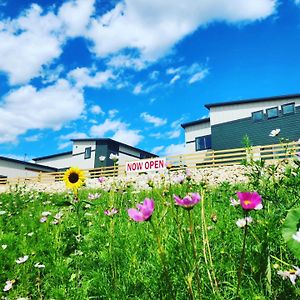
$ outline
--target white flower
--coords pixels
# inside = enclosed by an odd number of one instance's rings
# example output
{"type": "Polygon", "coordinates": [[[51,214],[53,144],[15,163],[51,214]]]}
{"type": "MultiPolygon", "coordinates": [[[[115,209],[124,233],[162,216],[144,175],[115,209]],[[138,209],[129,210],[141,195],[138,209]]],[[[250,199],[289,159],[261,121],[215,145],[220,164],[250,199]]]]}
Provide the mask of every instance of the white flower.
{"type": "Polygon", "coordinates": [[[252,217],[246,217],[242,219],[239,219],[236,223],[237,226],[241,228],[245,227],[246,225],[252,223],[253,221],[252,217]]]}
{"type": "Polygon", "coordinates": [[[293,266],[295,269],[287,271],[281,271],[281,270],[276,273],[284,278],[282,279],[286,279],[289,278],[292,284],[295,285],[295,282],[297,278],[297,275],[299,278],[300,274],[300,269],[298,267],[294,266],[293,266]]]}
{"type": "Polygon", "coordinates": [[[30,237],[33,236],[34,232],[31,232],[26,235],[30,237]]]}
{"type": "Polygon", "coordinates": [[[272,130],[269,135],[270,137],[274,137],[278,135],[280,133],[280,129],[278,128],[273,130],[272,130]]]}
{"type": "Polygon", "coordinates": [[[51,212],[45,211],[46,212],[42,212],[42,216],[45,217],[52,215],[51,214],[51,212]]]}
{"type": "Polygon", "coordinates": [[[43,223],[47,221],[47,217],[42,217],[41,219],[40,217],[40,222],[43,223]]]}
{"type": "Polygon", "coordinates": [[[116,154],[111,153],[109,157],[109,158],[115,162],[119,160],[119,156],[116,154]]]}
{"type": "Polygon", "coordinates": [[[89,201],[90,200],[94,200],[100,198],[101,195],[98,193],[94,193],[96,194],[89,193],[88,196],[89,201]]]}
{"type": "Polygon", "coordinates": [[[13,287],[13,283],[15,283],[15,280],[10,280],[6,281],[6,284],[3,290],[4,292],[8,291],[13,287]]]}
{"type": "Polygon", "coordinates": [[[58,213],[53,217],[58,220],[64,215],[62,214],[64,213],[60,212],[58,213]]]}
{"type": "Polygon", "coordinates": [[[240,202],[234,199],[235,198],[230,198],[230,205],[232,206],[236,206],[240,205],[240,202]]]}
{"type": "Polygon", "coordinates": [[[293,239],[300,243],[300,228],[292,237],[293,239]]]}
{"type": "Polygon", "coordinates": [[[99,159],[102,163],[106,158],[105,156],[100,156],[99,159]]]}
{"type": "Polygon", "coordinates": [[[35,264],[34,267],[39,268],[45,268],[45,265],[44,264],[40,264],[39,262],[35,264]]]}
{"type": "Polygon", "coordinates": [[[1,246],[4,251],[7,247],[7,246],[8,245],[4,244],[1,246]]]}
{"type": "Polygon", "coordinates": [[[0,215],[4,215],[6,212],[7,211],[0,211],[0,215]]]}
{"type": "Polygon", "coordinates": [[[246,226],[246,220],[244,219],[238,219],[240,220],[236,221],[236,225],[241,228],[246,226]]]}
{"type": "Polygon", "coordinates": [[[29,257],[30,256],[25,255],[24,257],[21,257],[18,259],[16,261],[17,264],[21,264],[27,261],[29,257]]]}

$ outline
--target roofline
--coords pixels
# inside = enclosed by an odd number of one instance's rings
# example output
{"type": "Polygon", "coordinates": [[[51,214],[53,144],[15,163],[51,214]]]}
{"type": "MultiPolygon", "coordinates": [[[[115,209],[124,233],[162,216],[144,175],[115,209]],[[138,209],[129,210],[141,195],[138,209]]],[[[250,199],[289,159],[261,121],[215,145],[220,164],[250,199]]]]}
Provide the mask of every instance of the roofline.
{"type": "Polygon", "coordinates": [[[32,160],[36,161],[44,159],[52,158],[54,157],[61,156],[65,155],[72,154],[72,151],[67,151],[69,152],[65,152],[51,155],[41,157],[33,158],[32,160]]]}
{"type": "Polygon", "coordinates": [[[110,138],[85,138],[81,139],[71,139],[71,141],[98,141],[109,142],[113,142],[118,144],[129,148],[135,150],[142,152],[140,153],[144,153],[154,156],[152,157],[157,157],[159,156],[155,154],[141,149],[137,148],[121,142],[114,140],[110,138]]]}
{"type": "Polygon", "coordinates": [[[185,128],[191,126],[200,124],[210,122],[210,118],[208,117],[209,118],[204,118],[202,119],[189,122],[182,124],[181,125],[182,128],[185,128]]]}
{"type": "Polygon", "coordinates": [[[289,94],[287,95],[276,96],[261,98],[256,98],[241,100],[230,101],[224,102],[215,103],[207,104],[203,105],[208,109],[209,109],[213,107],[217,107],[229,105],[240,104],[251,103],[255,102],[259,102],[275,100],[286,99],[290,99],[299,97],[300,99],[300,94],[289,94]]]}
{"type": "Polygon", "coordinates": [[[0,160],[2,160],[12,162],[18,163],[29,166],[34,167],[43,168],[50,171],[57,171],[57,168],[55,168],[39,164],[23,161],[11,158],[0,156],[0,160]]]}

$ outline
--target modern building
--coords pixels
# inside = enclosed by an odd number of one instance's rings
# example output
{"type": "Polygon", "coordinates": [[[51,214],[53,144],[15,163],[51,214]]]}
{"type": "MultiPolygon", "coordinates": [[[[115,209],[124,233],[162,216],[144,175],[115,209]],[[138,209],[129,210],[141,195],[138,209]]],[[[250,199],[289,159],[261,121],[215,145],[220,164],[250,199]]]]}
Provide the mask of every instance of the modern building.
{"type": "Polygon", "coordinates": [[[62,170],[69,168],[71,166],[76,166],[83,169],[90,169],[108,166],[113,166],[113,161],[109,158],[112,153],[119,156],[118,165],[124,165],[126,161],[130,161],[153,157],[157,157],[157,155],[108,138],[88,138],[86,139],[72,139],[73,145],[72,151],[32,159],[37,163],[62,170]],[[100,157],[105,160],[100,161],[100,157]]]}
{"type": "Polygon", "coordinates": [[[209,111],[209,117],[180,125],[185,129],[185,141],[187,153],[194,153],[198,151],[220,150],[244,147],[243,140],[247,135],[250,140],[252,146],[256,146],[279,143],[280,138],[291,141],[298,141],[300,137],[300,94],[288,95],[254,99],[242,100],[219,103],[206,104],[205,106],[209,111]],[[271,131],[278,128],[281,134],[276,138],[269,136],[271,131]]]}
{"type": "Polygon", "coordinates": [[[22,177],[31,177],[36,176],[41,172],[55,172],[58,170],[55,168],[33,163],[19,160],[0,156],[0,179],[22,177]]]}

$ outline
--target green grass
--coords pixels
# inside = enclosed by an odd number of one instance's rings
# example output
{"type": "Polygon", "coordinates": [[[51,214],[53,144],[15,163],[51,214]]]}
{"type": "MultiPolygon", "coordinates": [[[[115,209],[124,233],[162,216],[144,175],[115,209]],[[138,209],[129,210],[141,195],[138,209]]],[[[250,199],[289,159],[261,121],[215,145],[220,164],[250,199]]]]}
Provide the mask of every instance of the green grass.
{"type": "Polygon", "coordinates": [[[109,193],[100,189],[90,190],[83,188],[79,191],[79,203],[73,203],[72,194],[48,194],[40,192],[25,192],[20,186],[10,192],[0,194],[0,211],[6,211],[0,217],[0,295],[9,299],[24,297],[33,299],[237,299],[236,293],[244,230],[236,225],[236,221],[244,216],[243,208],[230,206],[230,197],[236,198],[236,191],[256,191],[262,195],[264,208],[259,211],[252,211],[248,214],[255,220],[249,225],[246,243],[246,251],[239,294],[239,299],[300,299],[299,281],[295,286],[277,274],[277,270],[288,270],[299,263],[287,247],[282,237],[281,227],[289,209],[299,206],[300,182],[299,165],[284,165],[284,171],[281,176],[275,176],[279,170],[274,171],[271,167],[259,166],[261,173],[253,163],[249,183],[234,185],[226,182],[215,187],[206,186],[203,182],[186,181],[182,184],[170,184],[166,182],[164,187],[136,193],[130,186],[126,189],[118,189],[116,184],[109,193]],[[137,223],[129,219],[127,209],[143,201],[145,197],[153,198],[155,202],[155,209],[150,221],[137,223]],[[173,194],[184,196],[189,192],[198,192],[203,196],[201,202],[190,211],[191,219],[187,210],[174,205],[173,194]],[[120,212],[112,217],[104,215],[104,210],[116,207],[120,212]],[[16,280],[11,290],[3,292],[6,280],[16,280]],[[60,212],[64,213],[58,225],[53,225],[54,215],[60,212]],[[101,194],[100,198],[90,201],[87,194],[92,192],[101,194]],[[40,219],[45,211],[52,212],[45,223],[41,223],[40,219]],[[30,257],[22,264],[17,264],[15,260],[26,255],[30,257]],[[40,270],[33,266],[38,262],[46,266],[40,270]],[[7,245],[6,250],[1,245],[7,245]]]}

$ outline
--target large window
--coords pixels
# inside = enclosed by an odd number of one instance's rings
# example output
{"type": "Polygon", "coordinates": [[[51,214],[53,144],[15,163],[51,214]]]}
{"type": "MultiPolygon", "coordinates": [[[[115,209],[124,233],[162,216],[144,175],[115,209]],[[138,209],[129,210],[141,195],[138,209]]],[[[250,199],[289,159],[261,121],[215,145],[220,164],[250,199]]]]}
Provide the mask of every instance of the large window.
{"type": "Polygon", "coordinates": [[[205,135],[207,136],[197,137],[195,140],[196,151],[206,150],[207,149],[211,149],[211,135],[205,135]]]}
{"type": "Polygon", "coordinates": [[[87,147],[86,149],[85,147],[84,158],[84,159],[88,159],[91,158],[91,147],[87,147]]]}
{"type": "Polygon", "coordinates": [[[252,115],[252,119],[254,122],[261,121],[262,121],[264,116],[263,111],[264,110],[260,110],[260,111],[253,112],[252,115]]]}
{"type": "Polygon", "coordinates": [[[268,119],[270,119],[278,117],[278,107],[272,107],[274,108],[270,108],[266,110],[267,115],[268,119]]]}
{"type": "Polygon", "coordinates": [[[295,104],[293,103],[288,103],[290,104],[285,104],[281,106],[283,116],[284,115],[291,114],[295,113],[295,104]]]}

